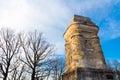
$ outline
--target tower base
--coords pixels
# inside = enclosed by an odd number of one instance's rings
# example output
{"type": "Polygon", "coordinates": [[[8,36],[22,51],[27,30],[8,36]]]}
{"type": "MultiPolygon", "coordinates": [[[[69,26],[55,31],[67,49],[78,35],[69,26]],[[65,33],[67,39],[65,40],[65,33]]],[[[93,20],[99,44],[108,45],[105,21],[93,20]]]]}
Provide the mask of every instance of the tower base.
{"type": "Polygon", "coordinates": [[[70,72],[65,72],[62,76],[62,80],[118,80],[118,78],[116,74],[116,73],[111,70],[103,69],[98,69],[84,68],[78,68],[70,72]]]}

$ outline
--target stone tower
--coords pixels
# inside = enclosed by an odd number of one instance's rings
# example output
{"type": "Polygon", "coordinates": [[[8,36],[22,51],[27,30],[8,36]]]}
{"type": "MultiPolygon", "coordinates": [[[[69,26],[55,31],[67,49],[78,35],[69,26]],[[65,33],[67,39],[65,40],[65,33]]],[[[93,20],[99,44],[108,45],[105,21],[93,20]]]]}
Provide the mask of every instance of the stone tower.
{"type": "Polygon", "coordinates": [[[99,29],[96,24],[93,23],[89,18],[81,16],[75,15],[74,15],[63,36],[64,36],[65,42],[65,48],[66,52],[65,56],[66,60],[66,64],[65,73],[63,75],[63,80],[116,80],[115,77],[116,79],[114,72],[113,72],[110,70],[108,70],[106,65],[102,50],[101,49],[99,38],[97,35],[99,29]]]}

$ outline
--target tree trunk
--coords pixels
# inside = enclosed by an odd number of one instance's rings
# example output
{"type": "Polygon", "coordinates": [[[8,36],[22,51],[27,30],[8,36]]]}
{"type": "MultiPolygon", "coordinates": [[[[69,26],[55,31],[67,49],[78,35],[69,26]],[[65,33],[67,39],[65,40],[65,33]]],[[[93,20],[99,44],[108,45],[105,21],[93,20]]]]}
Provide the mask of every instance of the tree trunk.
{"type": "Polygon", "coordinates": [[[7,80],[7,74],[5,74],[3,80],[7,80]]]}
{"type": "Polygon", "coordinates": [[[8,70],[7,70],[5,74],[4,73],[4,77],[3,80],[7,80],[8,70]]]}
{"type": "Polygon", "coordinates": [[[6,74],[5,72],[3,80],[7,80],[8,72],[10,64],[10,62],[8,62],[6,70],[6,74]]]}
{"type": "Polygon", "coordinates": [[[31,78],[31,80],[35,80],[35,68],[33,68],[31,78]]]}

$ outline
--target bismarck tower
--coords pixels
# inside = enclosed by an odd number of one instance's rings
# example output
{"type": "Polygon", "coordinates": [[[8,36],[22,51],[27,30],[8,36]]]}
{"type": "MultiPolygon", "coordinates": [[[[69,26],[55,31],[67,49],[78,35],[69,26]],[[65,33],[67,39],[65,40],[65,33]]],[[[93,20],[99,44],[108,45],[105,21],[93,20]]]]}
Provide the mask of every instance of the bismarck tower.
{"type": "Polygon", "coordinates": [[[89,18],[81,16],[75,15],[74,15],[63,36],[64,36],[65,42],[65,48],[66,52],[65,56],[66,60],[66,65],[65,71],[63,75],[63,80],[117,80],[116,77],[115,73],[108,69],[106,65],[102,50],[101,49],[99,38],[97,34],[99,29],[97,25],[92,22],[89,18]]]}

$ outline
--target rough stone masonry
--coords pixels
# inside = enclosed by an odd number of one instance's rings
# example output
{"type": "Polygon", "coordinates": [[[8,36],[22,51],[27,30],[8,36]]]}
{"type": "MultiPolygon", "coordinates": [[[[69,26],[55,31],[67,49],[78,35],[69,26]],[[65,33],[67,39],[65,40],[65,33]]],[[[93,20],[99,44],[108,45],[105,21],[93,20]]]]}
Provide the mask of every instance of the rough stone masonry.
{"type": "Polygon", "coordinates": [[[103,53],[101,49],[100,42],[99,38],[97,34],[99,29],[97,25],[91,21],[91,19],[82,16],[74,15],[63,36],[64,36],[65,44],[65,48],[66,54],[65,52],[66,63],[65,67],[66,65],[65,71],[63,75],[63,80],[117,80],[115,73],[107,68],[106,63],[104,58],[103,53]]]}

